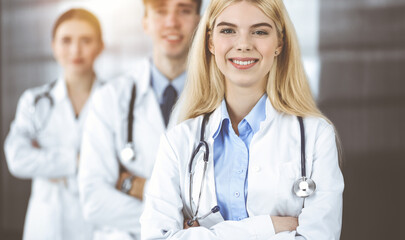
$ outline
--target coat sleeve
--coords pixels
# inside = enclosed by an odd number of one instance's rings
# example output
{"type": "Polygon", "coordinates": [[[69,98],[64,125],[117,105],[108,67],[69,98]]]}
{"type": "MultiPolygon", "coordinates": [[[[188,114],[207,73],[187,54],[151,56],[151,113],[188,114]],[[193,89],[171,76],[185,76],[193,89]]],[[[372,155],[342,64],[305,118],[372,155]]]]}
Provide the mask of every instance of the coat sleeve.
{"type": "Polygon", "coordinates": [[[85,219],[98,226],[112,227],[123,231],[134,232],[139,231],[139,217],[143,208],[142,202],[135,198],[116,190],[115,186],[119,176],[119,165],[115,149],[115,141],[114,122],[119,120],[119,114],[117,108],[117,103],[107,96],[101,94],[101,92],[96,92],[92,100],[87,119],[84,127],[81,151],[79,173],[78,179],[80,196],[83,208],[85,219]]]}
{"type": "Polygon", "coordinates": [[[10,172],[15,176],[21,178],[33,178],[37,177],[52,178],[59,178],[73,175],[76,173],[77,165],[77,154],[75,149],[64,146],[43,147],[37,148],[33,147],[32,142],[35,138],[34,124],[32,118],[31,108],[33,107],[33,95],[30,91],[26,91],[21,97],[18,104],[15,118],[12,124],[4,146],[6,158],[10,172]]]}
{"type": "Polygon", "coordinates": [[[317,188],[313,195],[309,197],[305,200],[304,207],[299,217],[299,226],[297,229],[297,233],[309,240],[316,239],[327,239],[336,240],[340,239],[343,205],[343,196],[344,182],[342,173],[339,166],[339,160],[336,142],[335,133],[333,126],[329,124],[318,132],[315,142],[311,178],[315,181],[317,188]]]}
{"type": "Polygon", "coordinates": [[[274,230],[271,219],[269,215],[263,215],[252,217],[239,221],[225,221],[217,224],[208,229],[204,227],[196,227],[185,230],[183,228],[184,217],[182,212],[183,208],[183,201],[181,197],[179,165],[179,161],[166,136],[162,136],[159,151],[155,165],[146,195],[145,209],[141,219],[142,233],[141,235],[143,240],[160,239],[216,239],[227,240],[270,239],[274,234],[274,230]]]}

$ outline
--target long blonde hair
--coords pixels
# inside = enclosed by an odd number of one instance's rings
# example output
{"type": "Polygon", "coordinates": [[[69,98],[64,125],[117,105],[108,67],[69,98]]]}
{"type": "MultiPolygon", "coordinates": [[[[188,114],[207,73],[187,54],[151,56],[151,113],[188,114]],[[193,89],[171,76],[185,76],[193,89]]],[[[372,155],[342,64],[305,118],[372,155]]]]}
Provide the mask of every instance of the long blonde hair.
{"type": "Polygon", "coordinates": [[[199,24],[190,52],[188,64],[188,77],[186,85],[181,98],[182,107],[180,115],[180,120],[184,120],[198,116],[212,111],[216,109],[224,97],[225,90],[224,77],[216,64],[214,57],[208,49],[209,33],[213,28],[216,19],[223,10],[230,5],[237,2],[246,1],[252,3],[264,12],[268,17],[274,21],[280,46],[282,46],[282,51],[275,60],[268,76],[266,91],[270,101],[277,111],[299,116],[317,116],[326,119],[321,113],[317,107],[313,98],[303,66],[300,53],[299,46],[295,31],[282,0],[212,0],[199,24]]]}

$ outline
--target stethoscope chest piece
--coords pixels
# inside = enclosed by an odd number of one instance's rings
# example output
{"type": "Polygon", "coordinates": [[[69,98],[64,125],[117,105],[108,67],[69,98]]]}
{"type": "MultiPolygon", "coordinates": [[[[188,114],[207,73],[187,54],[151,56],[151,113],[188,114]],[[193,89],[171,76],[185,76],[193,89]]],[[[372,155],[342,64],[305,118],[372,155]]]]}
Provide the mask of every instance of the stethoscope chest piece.
{"type": "Polygon", "coordinates": [[[294,182],[293,187],[293,191],[298,197],[305,198],[309,196],[316,190],[316,186],[315,182],[311,179],[306,177],[301,177],[294,182]]]}
{"type": "Polygon", "coordinates": [[[125,147],[121,150],[120,155],[120,156],[123,162],[130,162],[135,160],[135,154],[133,146],[133,143],[130,142],[125,145],[125,147]]]}

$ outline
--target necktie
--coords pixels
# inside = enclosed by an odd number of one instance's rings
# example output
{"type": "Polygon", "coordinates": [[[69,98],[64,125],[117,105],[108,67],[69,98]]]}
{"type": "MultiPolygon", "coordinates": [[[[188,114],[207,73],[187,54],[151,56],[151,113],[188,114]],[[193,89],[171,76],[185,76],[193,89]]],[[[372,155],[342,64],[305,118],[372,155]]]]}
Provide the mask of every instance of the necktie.
{"type": "Polygon", "coordinates": [[[177,93],[174,87],[170,84],[166,87],[166,88],[163,94],[163,102],[161,105],[161,109],[163,117],[164,117],[165,125],[167,127],[172,109],[177,99],[177,93]]]}

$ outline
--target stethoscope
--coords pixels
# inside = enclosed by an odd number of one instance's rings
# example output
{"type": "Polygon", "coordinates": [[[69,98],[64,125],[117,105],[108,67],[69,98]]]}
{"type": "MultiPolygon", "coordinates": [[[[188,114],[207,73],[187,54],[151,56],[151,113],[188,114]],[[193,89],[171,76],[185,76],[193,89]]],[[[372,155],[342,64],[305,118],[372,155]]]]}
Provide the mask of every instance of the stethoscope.
{"type": "Polygon", "coordinates": [[[128,114],[127,131],[127,142],[123,148],[120,153],[121,158],[124,162],[128,162],[136,160],[135,159],[135,151],[134,149],[135,145],[133,139],[133,134],[134,107],[136,96],[136,84],[134,83],[132,87],[131,94],[131,96],[129,104],[128,114]]]}
{"type": "Polygon", "coordinates": [[[38,124],[34,124],[35,132],[36,135],[42,130],[44,129],[48,122],[51,114],[51,112],[54,106],[54,102],[53,98],[50,93],[56,83],[56,81],[52,81],[48,86],[48,87],[45,92],[36,95],[34,99],[33,104],[30,109],[30,112],[33,117],[32,119],[34,119],[37,114],[38,110],[38,105],[41,100],[47,100],[49,104],[49,106],[47,109],[47,113],[43,119],[42,123],[38,124]]]}
{"type": "Polygon", "coordinates": [[[205,130],[206,124],[208,120],[211,113],[209,113],[204,115],[202,122],[200,137],[200,141],[197,147],[193,152],[188,166],[189,170],[190,183],[189,188],[189,202],[191,211],[193,216],[192,219],[188,220],[187,223],[188,226],[193,226],[194,222],[198,220],[203,219],[207,217],[211,214],[218,212],[220,210],[219,206],[215,206],[208,212],[201,217],[197,217],[199,209],[201,197],[202,189],[204,184],[207,166],[209,158],[209,150],[208,143],[204,140],[205,130]],[[194,159],[200,151],[203,148],[204,152],[203,158],[204,164],[202,179],[196,207],[196,209],[194,212],[192,201],[193,181],[193,177],[195,172],[193,167],[193,163],[194,159]]]}
{"type": "MultiPolygon", "coordinates": [[[[189,200],[190,208],[193,214],[192,219],[188,220],[187,224],[191,227],[196,220],[203,219],[210,215],[210,214],[218,212],[220,210],[219,206],[215,206],[207,213],[200,217],[197,217],[200,203],[202,190],[204,183],[209,157],[209,150],[208,143],[204,139],[205,130],[206,124],[208,120],[211,113],[204,115],[201,127],[201,131],[199,144],[193,152],[188,166],[189,170],[190,183],[189,188],[189,200]],[[193,181],[194,171],[193,167],[193,163],[194,159],[200,151],[200,150],[204,150],[203,160],[204,162],[203,172],[198,199],[195,212],[193,209],[192,199],[193,181]]],[[[316,185],[314,181],[310,178],[306,177],[306,168],[305,145],[305,134],[303,121],[302,117],[297,116],[300,125],[301,145],[301,177],[294,182],[293,187],[293,191],[296,196],[301,198],[305,198],[311,195],[316,189],[316,185]]]]}

